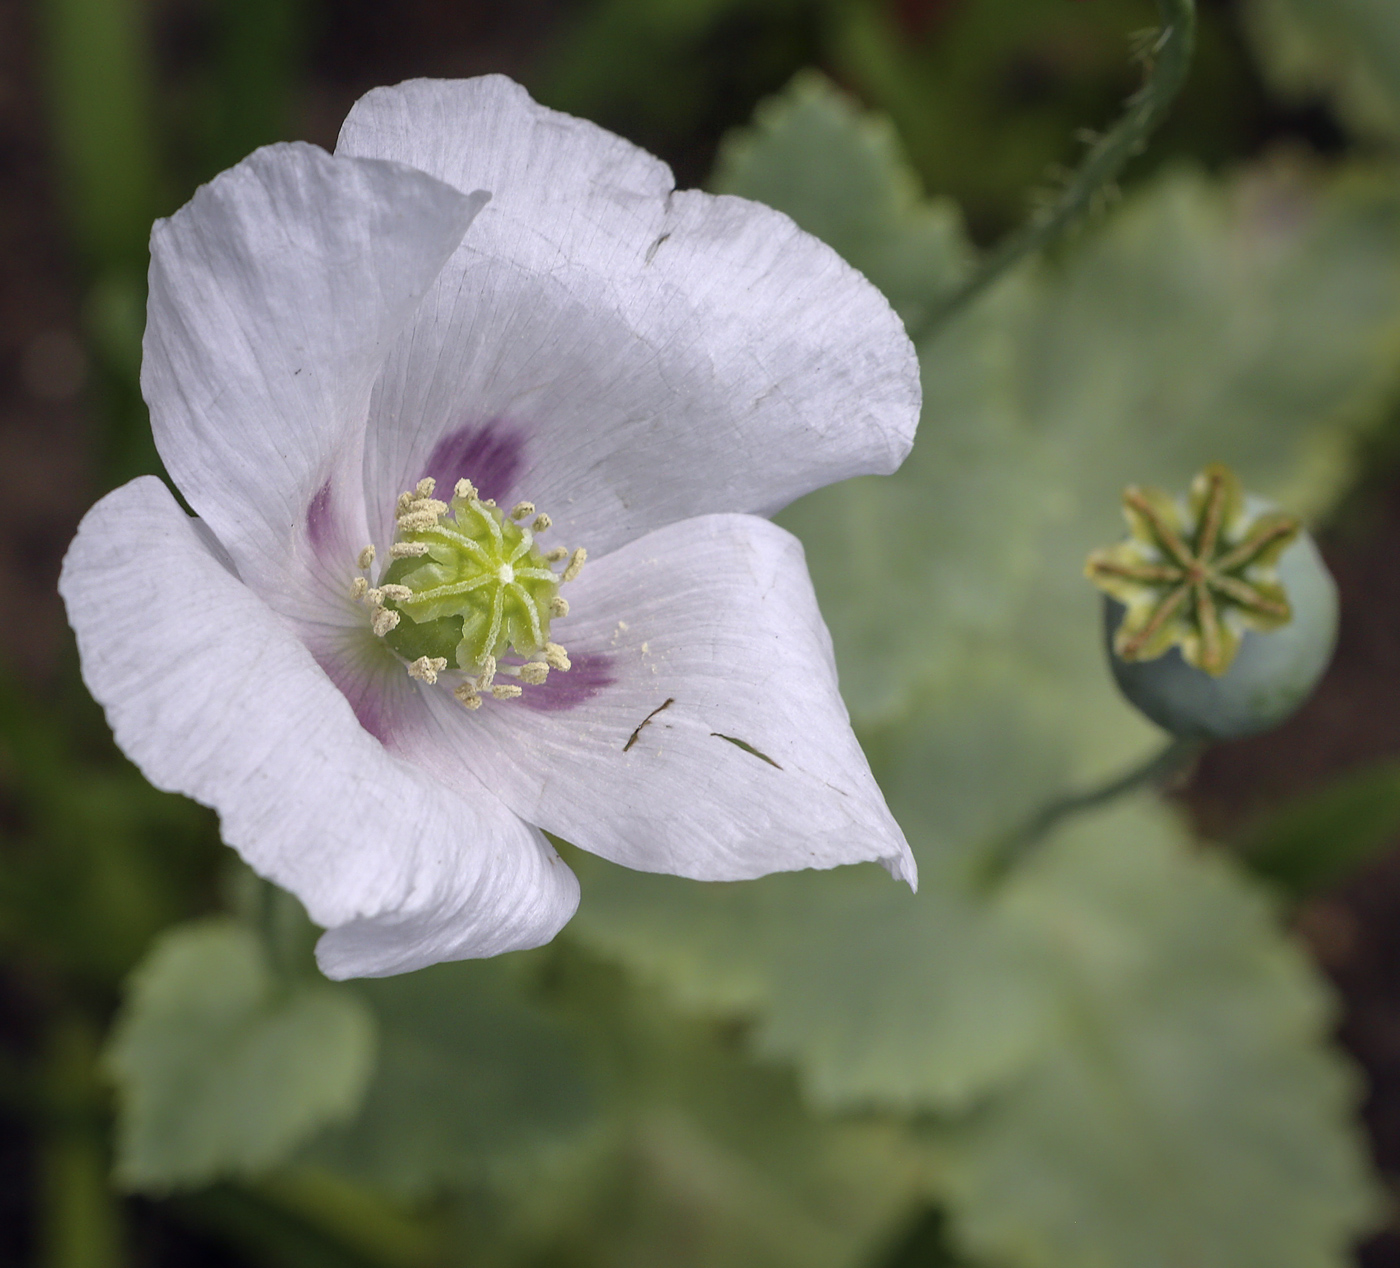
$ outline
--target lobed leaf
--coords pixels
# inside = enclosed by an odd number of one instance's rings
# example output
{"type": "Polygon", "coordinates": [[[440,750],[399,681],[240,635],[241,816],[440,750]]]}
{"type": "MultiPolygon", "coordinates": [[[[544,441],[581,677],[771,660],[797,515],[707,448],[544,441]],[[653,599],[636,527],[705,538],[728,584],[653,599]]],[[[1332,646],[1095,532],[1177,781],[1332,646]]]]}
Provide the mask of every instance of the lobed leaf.
{"type": "Polygon", "coordinates": [[[197,1187],[218,1178],[256,1175],[283,1160],[318,1130],[355,1114],[374,1066],[375,1022],[352,989],[317,981],[284,982],[275,977],[262,944],[253,931],[228,918],[213,918],[178,926],[161,936],[135,972],[106,1057],[118,1091],[116,1177],[125,1188],[151,1192],[197,1187]]]}
{"type": "Polygon", "coordinates": [[[1016,880],[1007,911],[1036,940],[1055,991],[1056,1033],[1028,1069],[943,1138],[939,1174],[961,1244],[976,1256],[1029,1268],[1077,1268],[1119,1263],[1151,1268],[1341,1268],[1382,1209],[1351,1119],[1360,1093],[1352,1072],[1323,1046],[1334,1018],[1330,1001],[1300,950],[1277,934],[1269,905],[1216,856],[1189,853],[1180,830],[1151,798],[1141,797],[1078,822],[1016,880]]]}
{"type": "Polygon", "coordinates": [[[482,1182],[510,1166],[529,1166],[538,1150],[557,1147],[589,1126],[597,1109],[595,1079],[578,1036],[535,1004],[505,961],[476,961],[444,964],[409,974],[360,982],[357,987],[373,1010],[380,1032],[380,1060],[357,1117],[317,1141],[308,1158],[401,1196],[425,1197],[445,1188],[482,1182]]]}

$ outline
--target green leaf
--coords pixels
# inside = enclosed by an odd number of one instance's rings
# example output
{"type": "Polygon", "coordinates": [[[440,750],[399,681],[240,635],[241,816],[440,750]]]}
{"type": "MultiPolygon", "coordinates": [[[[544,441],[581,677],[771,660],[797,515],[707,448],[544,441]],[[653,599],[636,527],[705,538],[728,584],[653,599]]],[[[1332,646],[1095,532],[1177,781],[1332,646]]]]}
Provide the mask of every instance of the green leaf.
{"type": "Polygon", "coordinates": [[[160,938],[134,975],[106,1057],[118,1090],[117,1179],[125,1187],[148,1192],[194,1187],[219,1177],[255,1175],[279,1163],[320,1128],[355,1114],[374,1065],[374,1020],[352,989],[320,981],[286,982],[275,977],[261,942],[250,929],[223,917],[177,926],[160,938]]]}
{"type": "Polygon", "coordinates": [[[1389,758],[1341,776],[1324,787],[1275,805],[1246,831],[1235,848],[1241,861],[1254,873],[1267,879],[1292,898],[1300,898],[1341,880],[1393,843],[1400,832],[1400,761],[1389,758]]]}
{"type": "MultiPolygon", "coordinates": [[[[1400,344],[1400,202],[1392,183],[1359,175],[1321,186],[1288,172],[1258,172],[1223,190],[1190,171],[1165,176],[1082,239],[1059,266],[1025,267],[919,349],[926,403],[915,450],[895,477],[851,481],[819,491],[784,512],[783,522],[803,539],[854,718],[864,726],[897,721],[987,653],[989,641],[1063,687],[1066,701],[1096,694],[1095,724],[1075,727],[1084,736],[1103,732],[1096,718],[1117,708],[1097,645],[1098,601],[1079,577],[1086,552],[1122,534],[1117,495],[1129,481],[1179,488],[1208,460],[1230,462],[1251,489],[1308,514],[1324,509],[1348,479],[1354,435],[1381,415],[1395,382],[1400,344]]],[[[809,75],[760,113],[753,131],[728,143],[716,183],[725,191],[763,198],[830,239],[909,315],[937,299],[970,252],[945,201],[922,202],[887,130],[809,75]],[[829,173],[850,171],[858,198],[843,193],[829,173]]],[[[1085,763],[1091,773],[1149,743],[1150,731],[1128,719],[1109,729],[1085,763]]]]}
{"type": "Polygon", "coordinates": [[[783,94],[759,104],[752,128],[725,137],[712,181],[718,190],[765,202],[787,212],[802,228],[827,242],[882,289],[909,325],[918,325],[932,303],[965,275],[971,257],[957,206],[948,199],[924,199],[917,176],[907,167],[891,124],[881,116],[863,115],[819,73],[808,71],[798,75],[783,94]]]}
{"type": "MultiPolygon", "coordinates": [[[[889,716],[904,708],[914,673],[925,677],[951,675],[962,648],[959,639],[1009,621],[1016,577],[1024,570],[1045,497],[1028,456],[1033,439],[1025,433],[1006,372],[1013,356],[1000,311],[983,305],[920,352],[925,402],[920,440],[896,479],[855,479],[811,495],[784,513],[782,523],[802,538],[837,649],[846,698],[857,721],[889,716]]],[[[924,200],[886,120],[857,113],[851,102],[813,72],[800,76],[786,93],[760,106],[753,129],[727,138],[713,184],[720,190],[770,203],[831,244],[885,292],[906,322],[916,325],[965,273],[971,256],[956,207],[946,200],[924,200]]]]}
{"type": "Polygon", "coordinates": [[[1023,1268],[1086,1268],[1122,1263],[1144,1268],[1343,1268],[1355,1239],[1371,1227],[1380,1207],[1351,1118],[1360,1094],[1353,1073],[1325,1045],[1333,1020],[1331,1001],[1303,954],[1277,932],[1270,907],[1218,856],[1192,852],[1166,811],[1144,796],[1076,823],[1016,880],[1007,911],[1036,942],[1056,999],[1057,1031],[1032,1067],[942,1139],[941,1181],[961,1244],[974,1255],[1023,1268]]]}
{"type": "Polygon", "coordinates": [[[380,1043],[379,1065],[357,1118],[315,1142],[309,1157],[397,1194],[421,1196],[447,1186],[477,1183],[507,1165],[527,1165],[534,1150],[558,1147],[590,1123],[596,1110],[596,1074],[576,1033],[547,1014],[520,984],[519,976],[506,961],[448,963],[414,973],[357,984],[379,1020],[380,1043]]]}
{"type": "Polygon", "coordinates": [[[1306,100],[1321,92],[1331,96],[1346,122],[1363,134],[1400,142],[1400,9],[1390,0],[1251,0],[1244,10],[1247,26],[1274,86],[1296,100],[1306,100]]]}
{"type": "MultiPolygon", "coordinates": [[[[915,451],[897,475],[826,488],[787,511],[783,520],[801,536],[837,650],[844,691],[880,783],[921,864],[921,893],[846,874],[794,876],[746,886],[695,886],[581,863],[586,896],[573,928],[581,938],[668,987],[692,1008],[752,1016],[758,1050],[795,1061],[807,1088],[829,1106],[873,1103],[947,1111],[971,1103],[1016,1073],[1044,1041],[1039,979],[993,901],[976,896],[966,879],[983,848],[1052,798],[1119,774],[1161,743],[1161,735],[1118,697],[1104,661],[1100,601],[1081,574],[1087,551],[1123,534],[1118,495],[1129,481],[1179,488],[1208,460],[1228,461],[1253,489],[1308,512],[1325,507],[1347,480],[1353,436],[1382,412],[1400,357],[1400,202],[1393,189],[1360,174],[1321,186],[1285,173],[1255,172],[1226,189],[1183,171],[1161,179],[1085,234],[1059,262],[1020,270],[920,350],[927,402],[915,451]]],[[[803,161],[859,172],[886,163],[885,195],[869,194],[871,236],[884,233],[910,182],[844,99],[809,77],[728,154],[724,188],[764,194],[804,224],[822,224],[825,185],[801,172],[803,161]]],[[[852,254],[862,239],[858,208],[843,204],[835,223],[852,254]]]]}
{"type": "Polygon", "coordinates": [[[587,1038],[604,1081],[604,1112],[589,1140],[516,1189],[502,1217],[513,1229],[504,1240],[516,1253],[502,1258],[518,1263],[661,1264],[681,1268],[857,1268],[889,1241],[924,1185],[925,1159],[901,1126],[888,1121],[845,1121],[814,1116],[805,1107],[790,1071],[750,1060],[732,1028],[679,1017],[657,994],[568,947],[554,949],[543,977],[558,1016],[587,1038]]]}

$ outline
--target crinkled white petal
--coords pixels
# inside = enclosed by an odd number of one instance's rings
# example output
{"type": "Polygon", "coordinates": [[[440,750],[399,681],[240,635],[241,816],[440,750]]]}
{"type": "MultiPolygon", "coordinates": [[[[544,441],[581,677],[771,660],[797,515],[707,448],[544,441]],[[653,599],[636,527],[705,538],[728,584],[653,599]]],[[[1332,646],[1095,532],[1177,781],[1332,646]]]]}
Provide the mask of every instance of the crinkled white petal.
{"type": "Polygon", "coordinates": [[[449,959],[490,955],[546,942],[571,917],[579,896],[575,878],[538,831],[523,823],[488,792],[465,779],[454,791],[386,750],[359,726],[350,707],[284,622],[230,572],[205,526],[184,514],[160,481],[145,476],[109,494],[88,513],[64,562],[60,587],[81,651],[84,681],[105,710],[119,745],[157,787],[183,793],[218,809],[224,837],[256,870],[298,895],[315,921],[328,928],[317,953],[331,977],[382,975],[449,959]]]}
{"type": "Polygon", "coordinates": [[[853,734],[838,688],[830,640],[818,610],[799,541],[783,530],[757,517],[715,514],[650,533],[587,567],[567,589],[574,612],[553,631],[575,663],[570,673],[554,672],[540,692],[577,690],[568,673],[613,681],[573,708],[545,711],[524,700],[489,701],[469,716],[444,692],[424,690],[437,729],[402,737],[403,750],[450,779],[453,769],[474,771],[523,817],[590,851],[636,869],[714,880],[746,879],[777,871],[879,860],[896,876],[915,884],[916,866],[853,734]]]}
{"type": "Polygon", "coordinates": [[[860,473],[892,471],[911,445],[921,399],[916,358],[902,325],[879,292],[827,247],[777,211],[742,199],[676,191],[667,166],[592,124],[540,107],[511,81],[496,76],[464,81],[414,81],[367,94],[343,125],[337,153],[399,160],[463,189],[490,188],[493,196],[392,353],[372,406],[367,482],[375,531],[387,531],[393,496],[424,474],[445,438],[477,457],[479,469],[460,470],[502,503],[528,497],[553,515],[560,534],[601,553],[666,522],[716,510],[770,513],[815,487],[860,473]]]}
{"type": "Polygon", "coordinates": [[[183,495],[228,549],[245,579],[262,584],[285,574],[306,531],[311,502],[324,487],[317,532],[338,538],[333,549],[352,555],[364,545],[361,464],[363,432],[371,389],[386,353],[481,206],[486,194],[465,194],[423,173],[391,163],[334,157],[309,144],[267,146],[200,189],[188,205],[154,227],[142,383],[160,456],[183,495]]]}

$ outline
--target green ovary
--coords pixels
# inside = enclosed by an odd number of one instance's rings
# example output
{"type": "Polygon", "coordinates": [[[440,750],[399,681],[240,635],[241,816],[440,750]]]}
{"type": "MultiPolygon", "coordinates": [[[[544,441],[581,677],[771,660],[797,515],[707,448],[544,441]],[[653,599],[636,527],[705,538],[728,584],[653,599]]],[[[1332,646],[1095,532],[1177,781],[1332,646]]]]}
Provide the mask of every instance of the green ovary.
{"type": "Polygon", "coordinates": [[[536,546],[532,532],[504,517],[497,507],[472,497],[454,497],[435,525],[406,531],[400,526],[399,541],[426,546],[426,554],[395,559],[381,577],[380,584],[403,586],[414,592],[412,597],[386,601],[385,606],[401,613],[401,620],[384,638],[393,651],[410,662],[424,656],[445,659],[448,665],[476,673],[489,657],[498,658],[508,651],[527,659],[542,651],[548,641],[551,605],[558,592],[559,579],[536,546]]]}

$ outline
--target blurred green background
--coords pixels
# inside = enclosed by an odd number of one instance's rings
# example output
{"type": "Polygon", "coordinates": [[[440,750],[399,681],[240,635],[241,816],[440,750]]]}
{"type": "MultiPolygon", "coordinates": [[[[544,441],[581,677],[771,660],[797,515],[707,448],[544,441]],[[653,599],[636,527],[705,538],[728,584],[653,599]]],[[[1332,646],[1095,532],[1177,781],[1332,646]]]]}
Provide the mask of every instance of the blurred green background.
{"type": "Polygon", "coordinates": [[[1394,0],[1213,0],[1201,7],[1192,74],[1167,123],[1066,234],[950,316],[938,316],[980,257],[1054,194],[1145,76],[1159,12],[1149,0],[314,0],[0,0],[0,581],[10,612],[0,624],[0,1262],[58,1268],[153,1266],[696,1268],[1307,1268],[1400,1262],[1400,519],[1400,15],[1394,0]],[[82,684],[53,583],[79,516],[107,488],[158,466],[137,386],[149,223],[260,143],[299,137],[330,147],[350,102],[376,83],[491,71],[510,73],[547,104],[596,120],[667,159],[680,182],[767,200],[828,241],[884,289],[918,338],[926,400],[917,449],[899,476],[824,489],[781,517],[807,544],[854,723],[922,867],[917,899],[869,868],[716,887],[629,873],[569,852],[585,886],[580,916],[550,948],[369,983],[331,985],[316,975],[301,909],[240,867],[202,808],[153,791],[119,755],[82,684]],[[1176,489],[1212,459],[1312,518],[1342,587],[1339,658],[1316,698],[1278,733],[1213,749],[1167,789],[1143,789],[1065,823],[1010,877],[989,886],[982,863],[1028,816],[1147,757],[1161,739],[1116,698],[1101,657],[1097,602],[1079,575],[1084,552],[1118,534],[1117,490],[1129,479],[1176,489]],[[871,566],[871,545],[894,531],[917,548],[871,566]]]}

